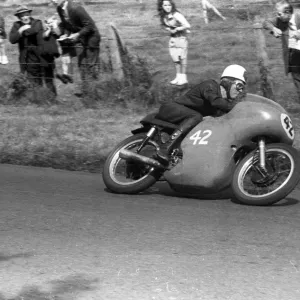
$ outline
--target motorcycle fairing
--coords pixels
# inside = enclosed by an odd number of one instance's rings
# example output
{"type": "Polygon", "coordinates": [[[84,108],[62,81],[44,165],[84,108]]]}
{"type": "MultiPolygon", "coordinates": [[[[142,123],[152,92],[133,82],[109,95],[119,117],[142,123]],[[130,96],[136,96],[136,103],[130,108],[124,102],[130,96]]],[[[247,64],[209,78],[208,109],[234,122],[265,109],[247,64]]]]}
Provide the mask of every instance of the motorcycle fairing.
{"type": "Polygon", "coordinates": [[[232,111],[222,117],[214,118],[210,117],[206,118],[193,129],[185,138],[182,142],[181,146],[183,153],[183,158],[175,167],[170,170],[165,172],[164,177],[173,189],[180,192],[195,193],[214,193],[225,190],[229,187],[235,167],[235,162],[233,158],[235,151],[244,145],[253,143],[252,138],[259,136],[267,136],[271,138],[276,142],[293,143],[294,136],[289,134],[284,126],[290,126],[293,132],[292,124],[285,110],[278,104],[266,98],[252,94],[247,94],[246,99],[236,105],[232,111]],[[289,121],[286,124],[285,121],[287,117],[289,121]]]}

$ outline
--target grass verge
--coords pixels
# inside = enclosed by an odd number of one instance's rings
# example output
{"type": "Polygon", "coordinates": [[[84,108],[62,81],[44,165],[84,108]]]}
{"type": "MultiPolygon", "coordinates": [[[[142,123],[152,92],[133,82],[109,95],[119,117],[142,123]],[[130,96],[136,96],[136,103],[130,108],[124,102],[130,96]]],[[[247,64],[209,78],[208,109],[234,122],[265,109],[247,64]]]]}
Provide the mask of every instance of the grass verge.
{"type": "Polygon", "coordinates": [[[26,107],[4,106],[0,106],[0,129],[2,134],[0,142],[1,163],[6,163],[47,167],[71,170],[83,170],[93,172],[100,172],[104,160],[110,149],[118,143],[122,137],[126,137],[130,135],[130,130],[136,127],[141,116],[139,112],[129,108],[111,110],[106,108],[100,110],[81,108],[77,110],[61,106],[43,107],[32,106],[26,107]]]}

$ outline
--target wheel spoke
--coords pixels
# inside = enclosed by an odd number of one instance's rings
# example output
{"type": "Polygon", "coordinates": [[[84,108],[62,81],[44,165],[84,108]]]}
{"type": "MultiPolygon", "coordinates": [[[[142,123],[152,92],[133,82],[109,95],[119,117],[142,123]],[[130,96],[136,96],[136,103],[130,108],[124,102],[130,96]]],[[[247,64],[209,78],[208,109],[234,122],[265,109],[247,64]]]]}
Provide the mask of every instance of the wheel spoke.
{"type": "MultiPolygon", "coordinates": [[[[136,162],[132,163],[131,167],[127,160],[117,157],[113,165],[113,169],[111,170],[111,174],[115,181],[121,184],[126,185],[134,183],[141,180],[147,176],[152,170],[152,168],[144,164],[140,164],[136,162]]],[[[155,150],[154,146],[148,144],[144,146],[138,154],[144,155],[149,157],[155,150]]],[[[141,143],[142,139],[141,141],[135,141],[127,145],[122,149],[126,149],[135,152],[141,143]]]]}
{"type": "Polygon", "coordinates": [[[266,160],[267,176],[265,177],[260,169],[258,160],[252,158],[248,160],[247,167],[244,171],[243,175],[240,179],[240,185],[244,193],[250,196],[254,196],[259,197],[271,194],[273,193],[287,183],[292,173],[293,169],[293,163],[288,153],[282,152],[277,152],[281,149],[277,150],[271,150],[266,152],[266,160]]]}

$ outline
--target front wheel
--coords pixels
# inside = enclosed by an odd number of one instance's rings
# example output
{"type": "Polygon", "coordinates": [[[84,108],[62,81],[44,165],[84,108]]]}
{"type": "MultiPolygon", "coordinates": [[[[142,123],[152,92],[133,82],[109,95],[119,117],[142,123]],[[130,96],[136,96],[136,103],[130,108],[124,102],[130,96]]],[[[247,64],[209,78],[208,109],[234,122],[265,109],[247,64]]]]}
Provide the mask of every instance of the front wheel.
{"type": "MultiPolygon", "coordinates": [[[[115,193],[132,194],[136,194],[145,190],[154,184],[161,177],[162,171],[150,166],[137,162],[131,162],[119,157],[119,153],[121,149],[126,149],[135,152],[145,137],[145,133],[138,133],[124,140],[111,151],[105,162],[102,175],[104,183],[109,190],[115,193]]],[[[153,146],[150,140],[142,149],[139,154],[151,157],[156,153],[156,149],[154,145],[153,146]]]]}
{"type": "Polygon", "coordinates": [[[291,193],[299,182],[300,178],[299,172],[300,168],[300,160],[298,151],[290,145],[282,144],[270,144],[266,146],[266,163],[267,175],[262,173],[259,166],[259,156],[256,151],[253,151],[241,160],[236,169],[233,175],[232,183],[231,187],[234,195],[240,203],[250,205],[271,205],[281,200],[291,193]]]}

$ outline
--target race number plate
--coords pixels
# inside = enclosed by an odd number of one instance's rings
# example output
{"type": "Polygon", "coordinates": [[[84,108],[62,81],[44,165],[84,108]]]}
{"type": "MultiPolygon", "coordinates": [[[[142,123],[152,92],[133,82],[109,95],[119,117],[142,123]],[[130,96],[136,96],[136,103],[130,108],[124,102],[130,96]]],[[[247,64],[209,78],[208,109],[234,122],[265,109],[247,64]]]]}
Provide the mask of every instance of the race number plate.
{"type": "Polygon", "coordinates": [[[295,132],[293,127],[292,122],[290,118],[287,114],[283,114],[282,112],[281,117],[281,123],[288,137],[293,140],[294,138],[295,132]]]}
{"type": "Polygon", "coordinates": [[[193,145],[207,145],[209,140],[209,138],[212,134],[212,132],[211,130],[207,130],[201,131],[203,130],[199,130],[191,136],[190,139],[191,140],[193,141],[193,145]]]}

